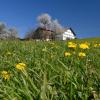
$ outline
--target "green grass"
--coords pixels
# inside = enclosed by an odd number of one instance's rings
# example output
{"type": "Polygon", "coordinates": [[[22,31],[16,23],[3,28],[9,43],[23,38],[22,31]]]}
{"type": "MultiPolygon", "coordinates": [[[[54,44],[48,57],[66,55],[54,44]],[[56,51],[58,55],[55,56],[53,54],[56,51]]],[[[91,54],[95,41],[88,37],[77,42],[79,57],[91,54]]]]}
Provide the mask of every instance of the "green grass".
{"type": "Polygon", "coordinates": [[[78,46],[76,50],[70,50],[67,46],[67,42],[61,41],[44,42],[42,41],[34,42],[36,41],[0,41],[0,100],[88,100],[88,98],[92,93],[95,99],[99,100],[100,90],[100,46],[94,48],[94,44],[99,43],[100,45],[100,38],[98,38],[93,39],[83,39],[79,40],[77,39],[72,42],[74,42],[78,44],[86,41],[90,43],[89,49],[87,50],[82,50],[78,46]],[[17,64],[21,62],[27,65],[26,70],[22,71],[21,71],[15,68],[16,63],[17,64]],[[10,74],[10,79],[5,81],[1,74],[2,70],[3,72],[4,70],[9,72],[10,74]],[[81,51],[86,53],[86,57],[82,59],[79,59],[78,54],[81,51]],[[67,51],[73,54],[69,57],[64,57],[64,52],[67,51]],[[95,91],[96,93],[94,94],[91,92],[95,91]],[[8,54],[9,51],[12,54],[8,54]],[[97,95],[97,97],[94,96],[97,95]]]}

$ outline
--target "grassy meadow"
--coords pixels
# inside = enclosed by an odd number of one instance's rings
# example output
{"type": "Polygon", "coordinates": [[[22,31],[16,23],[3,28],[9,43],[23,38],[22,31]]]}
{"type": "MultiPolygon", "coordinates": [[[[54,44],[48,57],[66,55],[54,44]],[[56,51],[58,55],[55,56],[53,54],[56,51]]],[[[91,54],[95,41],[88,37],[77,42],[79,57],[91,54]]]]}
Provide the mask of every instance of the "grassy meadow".
{"type": "Polygon", "coordinates": [[[47,41],[49,42],[43,41],[12,41],[0,41],[0,100],[91,100],[91,98],[94,98],[94,100],[100,100],[100,38],[96,38],[94,39],[78,39],[71,41],[47,41]]]}

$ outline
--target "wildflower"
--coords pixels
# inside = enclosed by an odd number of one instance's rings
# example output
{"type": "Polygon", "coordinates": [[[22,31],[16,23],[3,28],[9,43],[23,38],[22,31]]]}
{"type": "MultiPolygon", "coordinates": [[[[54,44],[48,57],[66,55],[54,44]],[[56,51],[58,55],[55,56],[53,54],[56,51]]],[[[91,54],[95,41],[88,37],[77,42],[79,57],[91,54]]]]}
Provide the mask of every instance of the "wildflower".
{"type": "Polygon", "coordinates": [[[100,44],[94,44],[94,47],[99,47],[100,45],[100,44]]]}
{"type": "Polygon", "coordinates": [[[77,45],[78,44],[76,44],[72,42],[68,42],[68,48],[70,48],[75,49],[77,45]]]}
{"type": "Polygon", "coordinates": [[[17,65],[16,63],[16,69],[20,70],[24,70],[26,68],[26,64],[22,63],[18,63],[17,65]]]}
{"type": "Polygon", "coordinates": [[[2,71],[1,73],[3,78],[6,80],[9,80],[10,76],[10,74],[6,71],[2,71]]]}
{"type": "Polygon", "coordinates": [[[68,42],[68,44],[73,44],[73,42],[68,42]]]}
{"type": "Polygon", "coordinates": [[[80,52],[78,56],[81,58],[85,57],[87,55],[85,53],[81,52],[80,52]]]}
{"type": "Polygon", "coordinates": [[[64,55],[66,57],[71,56],[71,53],[69,52],[65,52],[64,55]]]}
{"type": "Polygon", "coordinates": [[[94,47],[97,47],[98,45],[99,44],[94,44],[94,47]]]}
{"type": "Polygon", "coordinates": [[[89,49],[89,47],[87,43],[83,43],[78,46],[82,49],[89,49]]]}

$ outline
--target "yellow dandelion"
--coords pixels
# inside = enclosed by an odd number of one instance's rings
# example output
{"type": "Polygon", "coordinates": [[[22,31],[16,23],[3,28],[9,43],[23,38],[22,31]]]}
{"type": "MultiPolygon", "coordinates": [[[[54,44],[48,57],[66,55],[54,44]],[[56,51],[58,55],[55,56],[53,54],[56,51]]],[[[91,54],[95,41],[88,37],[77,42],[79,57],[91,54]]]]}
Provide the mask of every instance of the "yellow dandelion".
{"type": "Polygon", "coordinates": [[[17,65],[16,63],[16,69],[20,70],[24,70],[26,68],[26,64],[22,63],[18,63],[17,65]]]}
{"type": "Polygon", "coordinates": [[[75,49],[77,46],[77,44],[72,42],[68,42],[68,48],[75,49]]]}
{"type": "Polygon", "coordinates": [[[78,46],[82,49],[89,49],[89,45],[86,43],[82,43],[78,46]]]}
{"type": "Polygon", "coordinates": [[[68,42],[68,44],[73,44],[73,42],[68,42]]]}
{"type": "Polygon", "coordinates": [[[83,52],[81,52],[77,55],[81,58],[82,58],[86,56],[87,55],[83,52]]]}
{"type": "Polygon", "coordinates": [[[94,44],[94,47],[97,47],[98,45],[99,44],[94,44]]]}
{"type": "Polygon", "coordinates": [[[65,52],[64,55],[66,57],[71,56],[71,53],[69,52],[65,52]]]}
{"type": "Polygon", "coordinates": [[[2,77],[6,80],[9,80],[10,78],[10,74],[6,71],[2,71],[1,73],[2,77]]]}

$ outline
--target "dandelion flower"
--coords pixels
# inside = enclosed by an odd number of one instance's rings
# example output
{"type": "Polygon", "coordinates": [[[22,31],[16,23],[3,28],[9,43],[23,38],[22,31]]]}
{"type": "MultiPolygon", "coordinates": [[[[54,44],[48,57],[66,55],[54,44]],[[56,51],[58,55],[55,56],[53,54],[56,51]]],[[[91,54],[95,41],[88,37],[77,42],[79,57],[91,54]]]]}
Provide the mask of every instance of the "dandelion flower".
{"type": "Polygon", "coordinates": [[[6,80],[9,80],[10,76],[10,74],[6,71],[2,71],[1,73],[3,78],[6,80]]]}
{"type": "Polygon", "coordinates": [[[80,52],[78,56],[81,58],[85,57],[87,55],[83,52],[80,52]]]}
{"type": "Polygon", "coordinates": [[[17,65],[16,63],[16,69],[20,70],[24,70],[26,68],[26,64],[22,63],[18,63],[17,65]]]}
{"type": "Polygon", "coordinates": [[[68,44],[73,44],[73,42],[68,42],[68,44]]]}
{"type": "Polygon", "coordinates": [[[68,42],[68,48],[75,49],[77,46],[78,45],[72,42],[68,42]]]}
{"type": "Polygon", "coordinates": [[[97,47],[98,45],[99,44],[94,44],[94,47],[97,47]]]}
{"type": "Polygon", "coordinates": [[[66,57],[71,56],[71,53],[69,52],[65,52],[64,55],[66,57]]]}
{"type": "Polygon", "coordinates": [[[82,49],[89,49],[89,47],[87,43],[82,43],[78,46],[82,49]]]}

